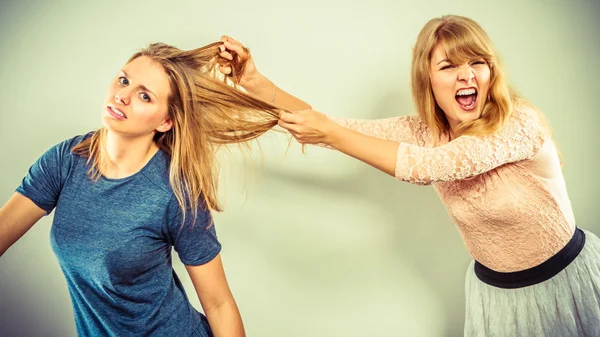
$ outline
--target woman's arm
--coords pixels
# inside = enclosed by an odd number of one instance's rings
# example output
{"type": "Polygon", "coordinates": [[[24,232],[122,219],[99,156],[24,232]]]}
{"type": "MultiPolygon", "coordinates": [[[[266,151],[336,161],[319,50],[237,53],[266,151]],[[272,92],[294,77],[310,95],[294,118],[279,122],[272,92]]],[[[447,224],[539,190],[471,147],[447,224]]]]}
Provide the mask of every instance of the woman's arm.
{"type": "Polygon", "coordinates": [[[14,193],[8,201],[0,210],[0,256],[28,231],[46,212],[35,204],[28,198],[18,193],[14,193]]]}
{"type": "Polygon", "coordinates": [[[334,124],[324,114],[311,110],[290,113],[282,112],[279,125],[287,129],[301,143],[315,144],[324,143],[348,155],[360,160],[402,180],[416,184],[429,184],[436,181],[450,181],[468,178],[486,172],[504,164],[532,158],[549,137],[548,131],[540,121],[538,113],[532,107],[524,106],[516,110],[504,126],[493,134],[478,136],[462,136],[447,144],[432,148],[428,148],[412,144],[384,140],[358,133],[334,124]]]}
{"type": "Polygon", "coordinates": [[[78,136],[59,143],[48,150],[33,164],[17,190],[0,210],[0,256],[20,238],[43,216],[50,213],[55,207],[60,195],[63,184],[66,179],[72,160],[71,150],[74,144],[84,137],[78,136]]]}
{"type": "Polygon", "coordinates": [[[328,142],[331,147],[350,156],[374,167],[394,177],[397,151],[399,143],[395,141],[388,140],[366,135],[340,126],[341,127],[335,127],[328,142]]]}
{"type": "Polygon", "coordinates": [[[191,279],[203,309],[206,315],[213,333],[215,337],[244,337],[245,333],[241,317],[235,301],[228,285],[224,271],[220,254],[206,264],[195,266],[185,265],[191,279]]]}
{"type": "MultiPolygon", "coordinates": [[[[342,127],[366,136],[369,136],[398,143],[404,143],[418,145],[422,145],[429,136],[429,132],[425,123],[423,123],[420,117],[416,115],[403,116],[372,120],[360,119],[347,119],[327,117],[332,121],[342,127]]],[[[316,143],[314,145],[331,149],[336,149],[330,145],[323,143],[316,143]]],[[[360,158],[354,157],[360,160],[360,158]]]]}
{"type": "Polygon", "coordinates": [[[400,143],[405,143],[418,145],[422,145],[429,133],[426,125],[418,115],[410,115],[408,116],[402,116],[371,120],[365,119],[354,119],[336,118],[328,117],[335,123],[347,129],[369,136],[400,143]]]}
{"type": "MultiPolygon", "coordinates": [[[[234,58],[232,54],[237,54],[236,61],[243,64],[245,63],[243,74],[237,74],[239,77],[238,81],[241,86],[246,89],[249,94],[258,98],[263,101],[285,110],[292,111],[303,110],[312,108],[309,104],[279,88],[270,80],[258,71],[248,50],[244,48],[242,44],[231,37],[223,36],[220,56],[228,60],[233,62],[234,58]]],[[[224,75],[231,75],[231,67],[227,66],[220,66],[219,69],[224,75]]]]}
{"type": "Polygon", "coordinates": [[[303,144],[322,144],[337,150],[366,163],[394,177],[397,150],[400,142],[378,138],[373,136],[360,133],[345,127],[332,121],[325,115],[315,111],[310,110],[293,113],[282,112],[279,125],[287,130],[295,137],[297,141],[303,144]]]}
{"type": "Polygon", "coordinates": [[[264,101],[282,109],[290,111],[295,111],[309,109],[312,107],[307,103],[278,87],[270,80],[260,73],[252,82],[248,82],[244,87],[248,92],[250,94],[264,101]]]}

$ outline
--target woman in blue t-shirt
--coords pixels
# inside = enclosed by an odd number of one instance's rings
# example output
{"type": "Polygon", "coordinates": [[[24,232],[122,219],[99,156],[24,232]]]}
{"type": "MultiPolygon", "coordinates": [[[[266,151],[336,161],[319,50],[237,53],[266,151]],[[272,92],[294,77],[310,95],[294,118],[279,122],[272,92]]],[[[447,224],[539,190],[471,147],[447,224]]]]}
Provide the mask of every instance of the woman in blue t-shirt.
{"type": "MultiPolygon", "coordinates": [[[[0,256],[44,215],[54,211],[50,242],[65,276],[72,301],[78,335],[85,336],[244,336],[244,329],[240,315],[227,283],[220,257],[220,247],[210,213],[221,210],[217,197],[218,170],[215,153],[221,144],[244,143],[261,135],[278,123],[278,107],[290,110],[308,108],[306,104],[282,94],[267,103],[244,93],[226,80],[217,80],[218,70],[226,69],[227,77],[236,82],[235,74],[243,72],[230,55],[227,59],[220,56],[224,43],[216,43],[194,50],[184,51],[158,42],[134,54],[110,84],[102,109],[102,129],[63,141],[44,153],[30,169],[17,191],[0,210],[0,256]],[[172,247],[188,270],[206,317],[192,307],[171,264],[172,247]]],[[[254,83],[243,83],[250,88],[254,83]]]]}

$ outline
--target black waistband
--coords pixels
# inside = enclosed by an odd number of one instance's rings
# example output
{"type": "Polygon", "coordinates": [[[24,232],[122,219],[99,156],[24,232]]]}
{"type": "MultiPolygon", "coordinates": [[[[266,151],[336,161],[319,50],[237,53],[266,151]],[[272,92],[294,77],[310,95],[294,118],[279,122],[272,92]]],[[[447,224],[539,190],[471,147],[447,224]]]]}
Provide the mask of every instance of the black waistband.
{"type": "Polygon", "coordinates": [[[574,235],[566,245],[556,254],[541,264],[531,268],[520,271],[512,272],[498,272],[488,268],[475,260],[474,271],[478,278],[483,282],[496,287],[510,289],[521,288],[543,282],[553,277],[565,268],[576,258],[583,248],[585,243],[585,234],[581,229],[576,228],[574,235]]]}

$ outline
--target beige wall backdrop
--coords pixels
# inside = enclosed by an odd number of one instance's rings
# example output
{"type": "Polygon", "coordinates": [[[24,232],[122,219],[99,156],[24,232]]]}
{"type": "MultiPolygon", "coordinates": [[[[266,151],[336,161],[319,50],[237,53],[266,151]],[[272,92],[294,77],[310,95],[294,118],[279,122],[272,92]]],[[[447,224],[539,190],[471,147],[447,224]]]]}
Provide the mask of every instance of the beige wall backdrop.
{"type": "MultiPolygon", "coordinates": [[[[598,105],[600,3],[596,0],[460,1],[350,1],[334,0],[273,1],[155,1],[38,1],[0,1],[0,204],[7,201],[33,162],[53,144],[99,127],[103,97],[110,81],[134,50],[157,40],[186,49],[205,45],[228,33],[251,48],[259,69],[282,87],[310,102],[315,109],[337,117],[381,118],[414,113],[408,85],[411,48],[420,29],[430,18],[448,13],[472,17],[487,30],[503,60],[511,83],[547,115],[564,158],[564,173],[579,226],[600,233],[597,168],[600,164],[598,127],[600,116],[598,105]]],[[[222,253],[229,281],[245,322],[248,336],[266,337],[349,336],[461,336],[464,316],[464,274],[470,259],[459,235],[432,189],[399,182],[351,158],[323,149],[309,147],[304,155],[296,142],[288,149],[286,135],[271,133],[262,138],[262,154],[255,150],[252,165],[245,165],[236,151],[224,164],[222,197],[227,211],[216,216],[217,229],[224,247],[222,253]]],[[[52,216],[45,217],[0,259],[0,336],[76,336],[67,285],[48,242],[52,216]]],[[[175,255],[175,266],[195,307],[200,307],[188,277],[175,255]]]]}

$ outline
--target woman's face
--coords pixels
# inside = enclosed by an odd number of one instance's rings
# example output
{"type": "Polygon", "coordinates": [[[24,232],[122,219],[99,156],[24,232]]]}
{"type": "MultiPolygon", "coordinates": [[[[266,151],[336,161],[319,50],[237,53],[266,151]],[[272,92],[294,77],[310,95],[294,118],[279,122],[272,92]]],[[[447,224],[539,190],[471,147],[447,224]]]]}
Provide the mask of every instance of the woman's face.
{"type": "Polygon", "coordinates": [[[168,99],[171,92],[168,78],[163,66],[146,56],[140,56],[129,63],[120,71],[109,87],[105,99],[102,115],[103,125],[110,130],[129,137],[135,137],[152,135],[156,132],[167,132],[172,126],[172,122],[168,115],[168,99]]]}
{"type": "Polygon", "coordinates": [[[442,43],[436,46],[431,58],[430,79],[434,96],[437,103],[444,112],[448,121],[452,131],[456,130],[457,126],[464,121],[474,120],[479,118],[481,114],[489,88],[491,71],[489,66],[484,59],[474,59],[462,64],[454,64],[450,62],[445,53],[445,49],[442,43]]]}

